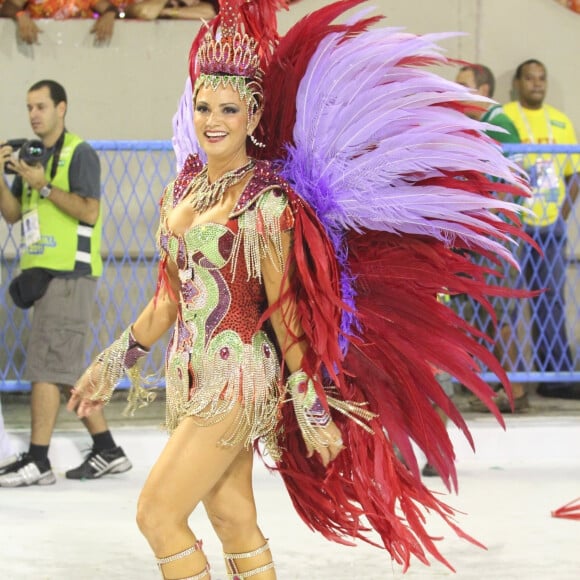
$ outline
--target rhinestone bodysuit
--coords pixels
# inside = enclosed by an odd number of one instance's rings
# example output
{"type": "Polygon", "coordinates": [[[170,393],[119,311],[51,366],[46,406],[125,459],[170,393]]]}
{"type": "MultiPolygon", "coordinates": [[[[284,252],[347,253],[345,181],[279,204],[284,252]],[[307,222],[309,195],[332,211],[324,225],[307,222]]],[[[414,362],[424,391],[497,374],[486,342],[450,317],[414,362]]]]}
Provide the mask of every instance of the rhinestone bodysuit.
{"type": "Polygon", "coordinates": [[[167,216],[182,199],[192,178],[202,170],[198,157],[190,156],[178,178],[166,188],[161,203],[159,241],[162,276],[165,262],[170,259],[177,266],[179,278],[179,304],[177,321],[166,353],[167,427],[173,430],[184,416],[195,416],[203,426],[216,423],[233,410],[237,413],[234,424],[221,443],[225,445],[243,442],[248,445],[261,436],[272,456],[277,456],[275,441],[280,406],[284,397],[278,352],[272,332],[266,327],[258,328],[260,317],[268,306],[261,275],[261,262],[267,258],[280,272],[284,268],[281,244],[281,231],[292,229],[293,217],[281,181],[265,162],[256,162],[255,172],[225,224],[209,223],[197,224],[178,236],[167,228],[167,216]]]}

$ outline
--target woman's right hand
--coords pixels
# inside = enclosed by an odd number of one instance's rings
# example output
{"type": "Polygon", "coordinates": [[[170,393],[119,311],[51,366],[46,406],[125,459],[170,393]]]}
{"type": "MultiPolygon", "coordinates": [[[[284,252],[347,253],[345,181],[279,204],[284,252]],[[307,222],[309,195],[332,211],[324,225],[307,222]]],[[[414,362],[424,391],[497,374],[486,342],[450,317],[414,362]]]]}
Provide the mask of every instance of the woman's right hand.
{"type": "Polygon", "coordinates": [[[92,397],[97,390],[103,391],[102,386],[97,387],[95,380],[101,373],[101,361],[95,360],[85,371],[71,391],[71,395],[67,405],[67,410],[76,413],[78,417],[83,418],[87,417],[96,412],[101,411],[106,403],[106,401],[98,399],[94,400],[92,397]]]}
{"type": "Polygon", "coordinates": [[[42,32],[31,17],[25,12],[20,12],[16,17],[19,38],[24,42],[28,44],[38,44],[38,35],[42,32]]]}

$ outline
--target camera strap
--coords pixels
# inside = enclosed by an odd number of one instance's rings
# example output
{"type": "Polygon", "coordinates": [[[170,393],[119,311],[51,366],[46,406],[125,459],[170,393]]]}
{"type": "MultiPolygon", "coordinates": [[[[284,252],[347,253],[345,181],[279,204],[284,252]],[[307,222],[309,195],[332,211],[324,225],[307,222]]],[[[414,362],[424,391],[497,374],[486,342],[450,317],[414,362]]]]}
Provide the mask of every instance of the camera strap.
{"type": "Polygon", "coordinates": [[[53,153],[52,155],[50,171],[50,181],[53,181],[55,177],[57,172],[60,159],[61,152],[64,144],[66,128],[59,137],[55,144],[53,153]]]}

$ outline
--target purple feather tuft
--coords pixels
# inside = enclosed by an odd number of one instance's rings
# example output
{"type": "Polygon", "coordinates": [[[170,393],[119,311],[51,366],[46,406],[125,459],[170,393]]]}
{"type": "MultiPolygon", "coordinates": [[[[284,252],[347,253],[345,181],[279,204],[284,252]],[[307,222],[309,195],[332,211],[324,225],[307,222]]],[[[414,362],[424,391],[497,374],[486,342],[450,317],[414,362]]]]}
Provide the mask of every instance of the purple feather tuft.
{"type": "Polygon", "coordinates": [[[185,88],[180,100],[178,109],[173,118],[173,132],[172,143],[176,157],[177,173],[181,170],[189,154],[197,154],[204,163],[206,159],[205,153],[200,146],[196,136],[193,124],[193,100],[191,80],[188,75],[186,82],[185,88]]]}

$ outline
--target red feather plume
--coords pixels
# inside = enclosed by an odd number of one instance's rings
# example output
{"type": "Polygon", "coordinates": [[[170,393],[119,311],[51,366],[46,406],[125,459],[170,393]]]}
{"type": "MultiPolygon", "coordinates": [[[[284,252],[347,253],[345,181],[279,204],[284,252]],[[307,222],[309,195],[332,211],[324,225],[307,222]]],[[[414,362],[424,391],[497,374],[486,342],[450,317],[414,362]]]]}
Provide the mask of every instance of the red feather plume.
{"type": "Polygon", "coordinates": [[[580,497],[577,498],[552,512],[552,517],[565,519],[578,520],[580,521],[580,497]]]}
{"type": "Polygon", "coordinates": [[[421,482],[410,442],[416,440],[449,485],[456,485],[453,449],[447,432],[432,405],[436,403],[469,435],[463,419],[434,378],[433,366],[449,371],[491,405],[493,390],[479,378],[472,354],[507,380],[502,370],[487,349],[476,341],[468,325],[436,300],[436,293],[456,274],[462,273],[449,291],[484,296],[484,288],[476,267],[466,258],[450,250],[445,252],[432,240],[374,232],[353,235],[349,238],[350,264],[356,280],[358,318],[361,325],[361,338],[352,338],[345,359],[339,349],[336,334],[340,321],[340,295],[338,271],[329,241],[312,210],[289,191],[296,214],[292,293],[296,295],[299,316],[311,347],[305,358],[309,374],[327,368],[342,399],[367,404],[378,416],[371,421],[372,435],[344,416],[335,414],[346,448],[326,470],[315,457],[308,458],[291,406],[283,406],[282,460],[277,464],[296,510],[308,526],[333,541],[349,544],[356,538],[385,547],[394,559],[406,569],[413,555],[428,565],[427,553],[451,568],[426,528],[424,510],[439,514],[457,534],[478,545],[453,521],[453,510],[429,491],[421,482]],[[395,446],[406,456],[407,466],[396,456],[395,446]],[[371,528],[380,534],[378,541],[370,535],[371,528]]]}

